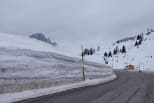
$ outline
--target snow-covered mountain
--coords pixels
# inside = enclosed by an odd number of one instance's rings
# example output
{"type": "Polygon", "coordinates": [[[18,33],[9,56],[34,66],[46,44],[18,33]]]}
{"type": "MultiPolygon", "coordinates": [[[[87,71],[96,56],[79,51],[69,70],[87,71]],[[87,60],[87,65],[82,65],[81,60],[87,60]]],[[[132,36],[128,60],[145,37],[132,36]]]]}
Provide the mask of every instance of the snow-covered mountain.
{"type": "Polygon", "coordinates": [[[105,48],[101,47],[100,51],[96,51],[96,53],[94,55],[90,56],[85,56],[86,59],[89,60],[105,64],[105,61],[108,61],[108,64],[106,65],[113,66],[114,69],[124,69],[125,67],[126,66],[130,64],[135,66],[136,69],[139,69],[149,71],[154,70],[154,51],[153,45],[154,43],[154,33],[153,31],[149,33],[148,32],[144,33],[142,33],[143,36],[143,40],[141,44],[137,46],[135,46],[136,40],[137,42],[137,36],[139,35],[135,35],[131,37],[127,37],[123,39],[118,40],[114,43],[111,43],[114,45],[109,46],[111,47],[105,48]],[[112,53],[112,57],[104,57],[104,52],[110,53],[108,52],[111,51],[112,53]],[[119,50],[119,52],[115,55],[113,55],[113,51],[117,46],[119,50]],[[124,45],[126,48],[126,53],[121,53],[120,50],[124,45]]]}
{"type": "Polygon", "coordinates": [[[119,54],[116,56],[114,56],[114,68],[121,68],[121,69],[125,67],[126,65],[131,64],[135,66],[137,70],[138,69],[145,70],[149,71],[154,70],[154,57],[153,59],[154,55],[154,50],[153,46],[154,42],[154,32],[152,32],[148,35],[147,36],[145,32],[143,35],[143,40],[141,45],[135,46],[136,40],[137,39],[129,41],[118,44],[116,44],[120,47],[122,47],[122,45],[125,45],[127,50],[126,54],[119,54]]]}

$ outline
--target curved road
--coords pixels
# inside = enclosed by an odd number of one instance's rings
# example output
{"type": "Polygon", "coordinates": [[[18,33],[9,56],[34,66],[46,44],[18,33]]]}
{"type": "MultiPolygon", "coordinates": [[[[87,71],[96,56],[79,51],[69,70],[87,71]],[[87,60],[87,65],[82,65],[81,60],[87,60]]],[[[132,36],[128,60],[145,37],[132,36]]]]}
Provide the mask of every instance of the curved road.
{"type": "Polygon", "coordinates": [[[118,76],[119,77],[115,80],[104,84],[102,84],[95,86],[82,88],[65,92],[58,94],[45,96],[38,98],[20,102],[18,103],[154,103],[154,74],[150,74],[135,72],[130,72],[123,71],[119,72],[115,72],[118,76]]]}

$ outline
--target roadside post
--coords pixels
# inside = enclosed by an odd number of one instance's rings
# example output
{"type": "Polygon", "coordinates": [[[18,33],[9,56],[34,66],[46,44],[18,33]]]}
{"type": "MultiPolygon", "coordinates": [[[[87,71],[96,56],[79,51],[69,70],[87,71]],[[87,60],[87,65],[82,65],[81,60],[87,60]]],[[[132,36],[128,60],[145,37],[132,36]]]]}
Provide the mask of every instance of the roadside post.
{"type": "Polygon", "coordinates": [[[118,63],[119,61],[118,56],[114,56],[118,59],[116,60],[117,64],[117,68],[115,69],[118,69],[118,63]]]}
{"type": "Polygon", "coordinates": [[[84,82],[85,80],[85,73],[84,60],[84,53],[83,55],[84,51],[83,45],[81,45],[82,55],[81,53],[82,59],[82,72],[84,82]]]}
{"type": "Polygon", "coordinates": [[[114,57],[112,55],[112,70],[113,68],[114,57]]]}

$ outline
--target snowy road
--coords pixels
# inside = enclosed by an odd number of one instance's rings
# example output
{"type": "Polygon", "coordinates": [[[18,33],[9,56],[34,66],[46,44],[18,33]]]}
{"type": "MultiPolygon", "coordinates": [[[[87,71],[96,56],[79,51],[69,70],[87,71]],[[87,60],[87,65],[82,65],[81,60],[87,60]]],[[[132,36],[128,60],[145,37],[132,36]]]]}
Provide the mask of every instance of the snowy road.
{"type": "MultiPolygon", "coordinates": [[[[119,77],[119,78],[111,82],[108,82],[108,83],[95,86],[82,88],[72,91],[70,91],[54,95],[50,95],[27,101],[23,101],[25,102],[24,103],[154,103],[154,78],[154,74],[150,74],[134,72],[128,72],[122,71],[120,72],[116,72],[116,73],[119,77]]],[[[22,103],[23,103],[23,102],[19,102],[22,103]]]]}

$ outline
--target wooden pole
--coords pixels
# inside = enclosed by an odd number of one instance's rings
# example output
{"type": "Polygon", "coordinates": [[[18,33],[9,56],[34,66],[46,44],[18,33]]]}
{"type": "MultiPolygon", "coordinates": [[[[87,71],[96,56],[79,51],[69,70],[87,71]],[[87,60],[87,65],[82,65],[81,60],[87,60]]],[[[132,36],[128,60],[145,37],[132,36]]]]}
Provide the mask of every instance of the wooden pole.
{"type": "Polygon", "coordinates": [[[81,45],[82,55],[82,72],[84,82],[85,80],[85,74],[84,61],[84,56],[83,51],[84,53],[83,45],[81,45]]]}

